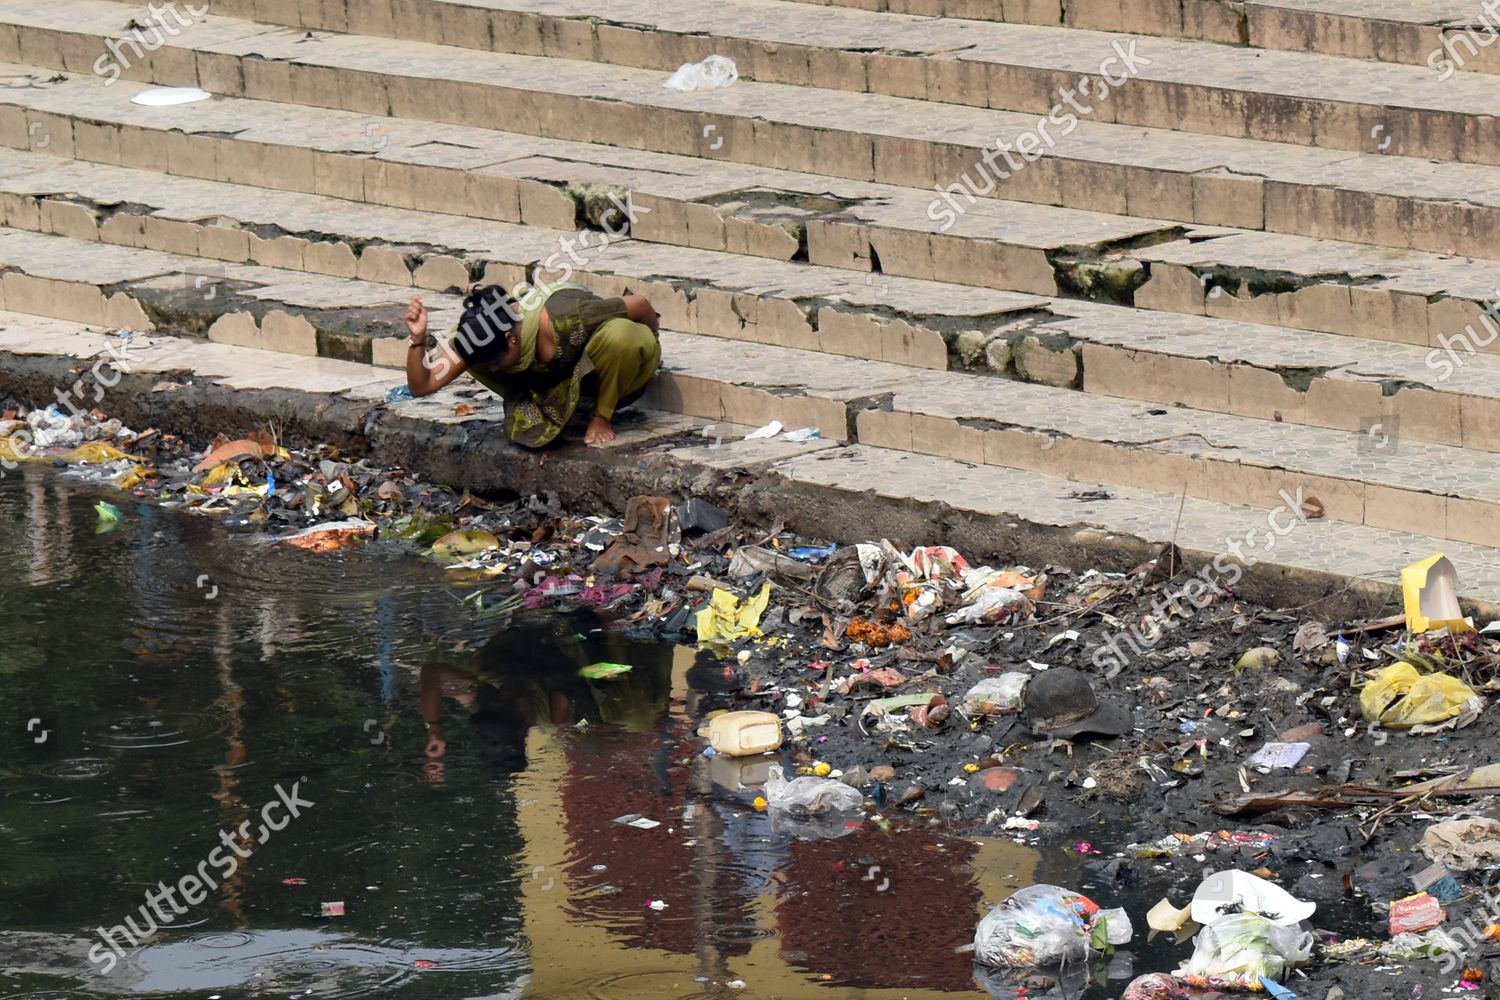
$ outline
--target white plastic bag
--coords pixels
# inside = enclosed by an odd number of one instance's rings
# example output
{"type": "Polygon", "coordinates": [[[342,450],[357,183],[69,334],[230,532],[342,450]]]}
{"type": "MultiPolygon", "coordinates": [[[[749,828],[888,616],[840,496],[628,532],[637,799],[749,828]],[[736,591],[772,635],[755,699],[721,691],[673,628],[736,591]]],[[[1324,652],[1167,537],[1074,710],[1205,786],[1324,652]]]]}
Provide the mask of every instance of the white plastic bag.
{"type": "Polygon", "coordinates": [[[1031,602],[1025,595],[1011,588],[993,586],[984,589],[973,603],[946,617],[947,624],[976,623],[994,624],[1002,622],[1015,615],[1024,615],[1029,610],[1031,602]]]}
{"type": "Polygon", "coordinates": [[[31,430],[31,442],[36,448],[43,449],[55,447],[71,447],[81,444],[84,439],[83,429],[85,422],[81,416],[65,416],[53,406],[43,409],[34,409],[27,414],[27,422],[31,430]]]}
{"type": "Polygon", "coordinates": [[[1030,675],[1018,672],[1006,672],[997,677],[981,680],[968,690],[963,699],[963,707],[966,714],[972,715],[1000,714],[1017,711],[1020,707],[1023,694],[1030,675]]]}
{"type": "Polygon", "coordinates": [[[1193,956],[1173,975],[1195,986],[1219,989],[1257,989],[1261,977],[1281,981],[1286,970],[1311,958],[1314,940],[1312,934],[1293,927],[1278,927],[1265,918],[1252,913],[1238,913],[1225,916],[1203,928],[1195,938],[1193,956]]]}
{"type": "Polygon", "coordinates": [[[662,83],[664,87],[684,92],[723,88],[735,83],[739,75],[735,63],[729,58],[714,54],[697,63],[685,63],[662,83]]]}
{"type": "Polygon", "coordinates": [[[831,812],[860,810],[863,806],[864,796],[860,791],[839,781],[811,776],[800,776],[789,781],[784,778],[783,769],[779,766],[771,766],[764,788],[768,809],[787,813],[794,816],[811,816],[831,812]]]}
{"type": "MultiPolygon", "coordinates": [[[[1039,884],[1023,888],[995,907],[982,919],[976,930],[974,941],[976,960],[982,964],[997,967],[1021,968],[1082,962],[1088,956],[1094,925],[1101,914],[1098,905],[1081,893],[1053,885],[1039,884]]],[[[1110,937],[1128,941],[1131,934],[1130,922],[1121,911],[1109,911],[1120,916],[1124,927],[1117,927],[1114,918],[1105,926],[1110,937]]]]}

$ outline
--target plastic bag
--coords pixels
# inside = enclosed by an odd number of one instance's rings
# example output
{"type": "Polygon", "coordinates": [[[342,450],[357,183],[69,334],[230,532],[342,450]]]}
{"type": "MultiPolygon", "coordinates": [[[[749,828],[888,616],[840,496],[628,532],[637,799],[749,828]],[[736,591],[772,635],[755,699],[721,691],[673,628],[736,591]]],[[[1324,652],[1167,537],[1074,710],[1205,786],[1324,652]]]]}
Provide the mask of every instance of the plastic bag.
{"type": "Polygon", "coordinates": [[[864,795],[855,788],[833,779],[810,776],[801,776],[788,781],[784,777],[783,769],[779,766],[772,766],[764,789],[768,809],[787,813],[794,816],[811,816],[831,812],[859,810],[864,805],[864,795]]]}
{"type": "Polygon", "coordinates": [[[981,591],[975,602],[946,618],[947,624],[974,623],[995,624],[1007,620],[1013,616],[1024,617],[1030,613],[1031,601],[1019,591],[1004,587],[992,586],[981,591]]]}
{"type": "Polygon", "coordinates": [[[1280,980],[1287,969],[1311,958],[1314,938],[1312,934],[1293,927],[1278,927],[1263,917],[1250,913],[1239,913],[1226,916],[1203,928],[1195,938],[1193,956],[1173,975],[1193,986],[1218,989],[1259,989],[1261,977],[1280,980]]]}
{"type": "Polygon", "coordinates": [[[1493,819],[1478,817],[1445,820],[1428,828],[1419,846],[1428,859],[1441,862],[1445,867],[1457,871],[1468,871],[1500,864],[1500,823],[1493,819]]]}
{"type": "Polygon", "coordinates": [[[730,643],[749,636],[760,635],[759,622],[768,605],[771,587],[770,581],[765,581],[759,593],[741,602],[733,593],[720,589],[714,589],[708,606],[697,613],[696,625],[699,642],[711,642],[730,643]]]}
{"type": "Polygon", "coordinates": [[[31,431],[31,443],[37,448],[44,449],[63,446],[73,447],[82,444],[84,420],[79,416],[67,417],[54,407],[43,409],[36,409],[29,412],[26,419],[31,431]]]}
{"type": "Polygon", "coordinates": [[[976,961],[988,966],[1018,968],[1082,962],[1090,951],[1096,925],[1104,930],[1107,938],[1128,941],[1132,932],[1128,918],[1120,911],[1109,911],[1111,916],[1101,923],[1101,912],[1097,904],[1081,893],[1057,886],[1041,884],[1023,888],[995,907],[982,919],[976,930],[974,942],[976,961]]]}
{"type": "Polygon", "coordinates": [[[1170,976],[1162,973],[1157,973],[1139,977],[1130,982],[1120,1000],[1178,1000],[1184,995],[1180,984],[1170,976]]]}
{"type": "Polygon", "coordinates": [[[1378,721],[1383,728],[1407,728],[1418,725],[1439,723],[1460,715],[1469,701],[1480,697],[1469,686],[1457,678],[1445,673],[1421,674],[1410,663],[1398,662],[1377,672],[1360,693],[1361,710],[1365,718],[1378,721]]]}
{"type": "Polygon", "coordinates": [[[684,92],[723,88],[735,83],[739,76],[735,63],[730,58],[714,54],[697,63],[685,63],[662,83],[664,87],[684,92]]]}
{"type": "Polygon", "coordinates": [[[962,581],[971,568],[962,555],[953,548],[946,546],[928,546],[915,549],[908,558],[909,563],[913,566],[919,576],[931,582],[937,582],[943,580],[962,581]]]}
{"type": "Polygon", "coordinates": [[[963,706],[965,714],[972,716],[999,714],[1016,711],[1020,707],[1022,696],[1030,675],[1018,672],[1007,672],[998,677],[981,680],[967,691],[964,697],[963,706]]]}

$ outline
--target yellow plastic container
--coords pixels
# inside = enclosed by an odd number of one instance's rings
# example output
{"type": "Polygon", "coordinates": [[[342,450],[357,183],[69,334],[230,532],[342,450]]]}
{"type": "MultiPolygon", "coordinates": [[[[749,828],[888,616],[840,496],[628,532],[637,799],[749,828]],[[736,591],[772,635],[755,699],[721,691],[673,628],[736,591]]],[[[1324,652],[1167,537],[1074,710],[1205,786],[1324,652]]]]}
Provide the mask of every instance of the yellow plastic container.
{"type": "Polygon", "coordinates": [[[782,742],[781,720],[772,713],[753,711],[737,711],[714,717],[700,734],[706,736],[710,745],[717,754],[735,757],[765,753],[779,748],[782,742]]]}

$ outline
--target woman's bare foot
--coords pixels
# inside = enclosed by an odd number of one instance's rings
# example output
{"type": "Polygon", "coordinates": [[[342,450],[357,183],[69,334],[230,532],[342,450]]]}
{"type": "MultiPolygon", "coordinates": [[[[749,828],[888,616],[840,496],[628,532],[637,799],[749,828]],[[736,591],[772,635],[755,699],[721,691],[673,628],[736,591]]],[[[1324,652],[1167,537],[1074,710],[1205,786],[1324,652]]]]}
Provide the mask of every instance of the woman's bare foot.
{"type": "Polygon", "coordinates": [[[596,414],[591,419],[587,427],[584,438],[585,444],[595,446],[607,444],[615,439],[616,434],[609,420],[596,414]]]}

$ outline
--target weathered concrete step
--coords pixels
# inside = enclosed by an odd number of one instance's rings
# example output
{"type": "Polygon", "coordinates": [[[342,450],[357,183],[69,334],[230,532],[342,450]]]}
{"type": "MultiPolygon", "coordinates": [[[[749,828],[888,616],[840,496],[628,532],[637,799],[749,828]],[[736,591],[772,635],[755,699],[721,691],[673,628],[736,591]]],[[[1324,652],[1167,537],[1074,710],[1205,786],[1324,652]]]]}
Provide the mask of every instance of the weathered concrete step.
{"type": "Polygon", "coordinates": [[[916,372],[881,363],[820,356],[783,348],[712,344],[708,339],[663,338],[665,377],[648,392],[649,405],[707,419],[751,423],[780,419],[787,427],[817,426],[826,438],[1055,476],[1085,476],[1092,481],[1272,509],[1299,492],[1318,498],[1329,519],[1485,545],[1500,544],[1500,455],[1438,445],[1403,448],[1377,436],[1146,404],[952,372],[916,372]]]}
{"type": "MultiPolygon", "coordinates": [[[[1069,28],[912,17],[787,4],[784,0],[496,0],[482,8],[457,0],[391,4],[389,18],[365,9],[352,25],[336,5],[321,27],[401,40],[555,59],[590,60],[665,72],[714,52],[731,57],[754,80],[1042,114],[1065,133],[1080,116],[1123,124],[1466,162],[1500,164],[1500,127],[1493,122],[1500,100],[1487,78],[1472,73],[1441,82],[1428,68],[1359,62],[1314,52],[1254,51],[1179,39],[1152,39],[1069,28]]],[[[67,29],[92,14],[94,0],[50,0],[46,22],[10,15],[23,28],[67,29]]]]}
{"type": "MultiPolygon", "coordinates": [[[[1075,28],[1204,40],[1228,44],[1244,44],[1247,31],[1245,8],[1268,6],[1238,0],[1002,0],[800,0],[818,6],[930,18],[965,19],[1075,28]]],[[[267,3],[263,0],[217,0],[213,8],[219,14],[293,26],[368,34],[387,34],[398,15],[406,13],[406,3],[325,1],[320,4],[267,3]]],[[[443,8],[455,31],[442,37],[450,44],[471,44],[472,31],[484,35],[491,24],[495,34],[520,28],[512,11],[479,8],[459,14],[443,8]]],[[[543,36],[536,44],[546,45],[551,40],[543,36]]]]}
{"type": "MultiPolygon", "coordinates": [[[[1443,59],[1458,53],[1453,69],[1500,74],[1500,50],[1489,49],[1484,40],[1493,36],[1476,4],[1467,0],[1065,0],[798,0],[808,4],[895,13],[1051,25],[1194,39],[1266,49],[1316,52],[1328,55],[1425,66],[1444,73],[1443,59]]],[[[302,14],[308,22],[323,22],[317,11],[302,14]]],[[[248,0],[231,0],[248,17],[248,0]]],[[[220,3],[226,15],[237,11],[220,3]]]]}
{"type": "MultiPolygon", "coordinates": [[[[402,318],[411,288],[106,244],[45,235],[13,229],[0,229],[0,309],[87,324],[144,332],[164,331],[307,358],[320,357],[399,367],[405,364],[402,318]]],[[[431,293],[425,295],[435,331],[454,328],[462,312],[460,296],[431,293]]]]}
{"type": "MultiPolygon", "coordinates": [[[[30,275],[65,281],[80,280],[68,255],[108,249],[103,279],[93,283],[111,293],[113,262],[123,254],[144,272],[205,272],[238,280],[316,283],[336,300],[339,279],[359,277],[383,303],[402,301],[413,289],[462,290],[481,280],[511,287],[525,280],[578,281],[607,296],[637,291],[650,297],[669,327],[732,339],[747,339],[924,367],[947,368],[962,332],[992,337],[1014,331],[1017,321],[1046,314],[1048,298],[807,265],[629,240],[609,241],[599,232],[565,235],[553,231],[371,206],[312,195],[291,195],[119,169],[107,178],[84,177],[80,166],[44,157],[59,167],[44,180],[28,169],[26,186],[52,190],[58,198],[4,194],[9,177],[0,182],[0,207],[13,231],[6,262],[30,275]]],[[[310,320],[316,325],[348,326],[332,316],[310,320]]],[[[382,311],[371,323],[396,322],[400,317],[382,311]]],[[[72,318],[103,322],[92,312],[72,318]]],[[[365,306],[356,296],[347,303],[353,310],[365,306]]],[[[443,318],[449,330],[457,316],[443,318]]]]}
{"type": "MultiPolygon", "coordinates": [[[[543,471],[553,487],[568,492],[572,471],[584,489],[598,490],[616,451],[628,491],[612,498],[617,507],[642,487],[642,470],[658,470],[652,489],[668,490],[707,471],[735,468],[742,488],[748,481],[798,527],[849,543],[883,535],[959,545],[971,553],[998,551],[1008,561],[1037,565],[1055,561],[1126,569],[1172,538],[1187,552],[1192,565],[1215,564],[1213,580],[1260,599],[1291,601],[1286,582],[1298,579],[1302,601],[1347,588],[1400,604],[1392,592],[1398,568],[1441,548],[1457,565],[1465,598],[1500,601],[1500,559],[1492,548],[1325,520],[1289,524],[1284,516],[1270,523],[1264,510],[1127,487],[1107,486],[1108,500],[1095,493],[1101,484],[869,447],[734,440],[677,416],[649,413],[623,422],[619,443],[604,454],[570,450],[554,455],[543,471]],[[1238,545],[1240,556],[1227,553],[1226,542],[1238,545]]],[[[353,454],[362,448],[436,478],[482,489],[531,487],[518,473],[537,469],[534,455],[497,445],[498,404],[453,388],[429,398],[377,406],[400,377],[348,362],[300,359],[234,346],[155,336],[134,338],[128,349],[130,372],[103,402],[112,412],[181,433],[202,432],[200,413],[210,409],[224,429],[249,428],[270,418],[324,441],[336,430],[353,454]],[[165,375],[184,386],[171,395],[149,391],[165,375]],[[457,418],[453,406],[468,401],[477,412],[457,418]],[[463,452],[456,462],[442,451],[449,444],[463,452]],[[318,414],[336,414],[337,428],[318,414]]],[[[119,357],[119,346],[101,331],[73,323],[0,312],[0,391],[20,394],[36,405],[54,402],[53,391],[73,383],[79,361],[119,357]]]]}
{"type": "Polygon", "coordinates": [[[1500,353],[1496,323],[1500,308],[1500,266],[1494,261],[1257,232],[1218,230],[1122,251],[1107,250],[1086,268],[1139,268],[1142,277],[1130,300],[1136,307],[1219,317],[1431,348],[1430,367],[1439,373],[1477,353],[1500,353]]]}
{"type": "MultiPolygon", "coordinates": [[[[525,186],[529,168],[515,158],[513,134],[309,108],[298,109],[296,126],[286,122],[285,108],[269,101],[222,99],[186,107],[144,109],[125,102],[141,85],[107,86],[98,77],[62,76],[19,64],[0,64],[0,72],[26,81],[26,86],[0,90],[0,144],[100,162],[434,211],[515,220],[532,200],[525,221],[556,225],[559,211],[577,211],[577,200],[562,198],[550,185],[525,186]]],[[[1408,159],[1335,153],[1274,144],[1084,123],[1066,145],[990,192],[1017,201],[1108,213],[1484,256],[1499,253],[1487,234],[1500,224],[1500,169],[1477,165],[1416,163],[1408,159]]],[[[775,159],[777,166],[928,189],[938,177],[952,192],[929,199],[924,216],[941,231],[953,229],[972,206],[992,204],[952,179],[975,165],[994,132],[977,121],[938,140],[887,134],[906,126],[926,136],[924,121],[892,114],[871,122],[872,134],[843,122],[779,125],[749,113],[736,117],[685,110],[671,112],[673,122],[708,121],[687,130],[696,139],[679,141],[665,123],[623,134],[614,122],[598,122],[601,136],[622,145],[654,145],[726,160],[775,159]]],[[[700,102],[723,102],[760,85],[737,86],[716,94],[682,95],[700,102]]],[[[587,135],[573,117],[547,122],[547,130],[587,135]]],[[[554,157],[559,150],[527,146],[545,140],[523,139],[524,157],[554,157]]],[[[610,101],[613,112],[638,121],[646,109],[610,101]]],[[[525,116],[500,119],[537,132],[542,124],[525,116]]],[[[993,119],[1007,114],[955,108],[951,112],[993,119]]],[[[622,152],[631,169],[656,170],[633,159],[643,154],[622,152]]],[[[718,219],[698,215],[711,237],[718,219]]],[[[591,168],[579,167],[581,183],[590,183],[591,168]]],[[[796,117],[817,117],[820,109],[807,108],[796,117]]],[[[619,184],[619,173],[595,179],[619,184]]]]}
{"type": "MultiPolygon", "coordinates": [[[[868,271],[1048,295],[1061,292],[1157,309],[1431,346],[1481,324],[1480,313],[1500,285],[1500,269],[1491,261],[1217,227],[1196,227],[1018,202],[981,199],[945,234],[924,214],[924,194],[912,189],[580,143],[507,135],[494,154],[511,158],[484,168],[486,182],[505,181],[503,219],[571,229],[578,223],[615,229],[628,191],[635,214],[630,235],[649,241],[868,271]]],[[[93,238],[94,223],[150,205],[162,219],[198,223],[216,242],[224,238],[214,210],[245,226],[272,225],[318,242],[323,231],[354,238],[347,250],[324,247],[303,264],[294,241],[267,247],[264,232],[251,233],[250,261],[436,289],[461,283],[463,270],[478,279],[487,262],[540,263],[560,250],[552,236],[445,219],[445,247],[435,246],[429,220],[415,212],[361,213],[330,198],[268,197],[254,188],[178,180],[165,186],[157,173],[0,148],[0,191],[35,197],[55,193],[75,195],[94,222],[40,215],[42,229],[93,238]]],[[[436,211],[451,207],[466,180],[449,166],[402,163],[416,192],[454,192],[416,205],[436,211]]],[[[256,136],[284,112],[268,102],[228,101],[237,114],[221,127],[256,136]]],[[[391,122],[384,149],[395,160],[432,154],[431,145],[411,123],[391,122]]],[[[99,233],[107,241],[179,250],[193,243],[114,226],[99,233]]],[[[302,112],[338,137],[360,135],[359,116],[312,110],[302,112]]],[[[483,130],[430,126],[478,150],[498,137],[483,130]]],[[[203,248],[203,255],[245,260],[244,236],[203,248]]],[[[385,164],[350,152],[315,152],[379,171],[385,164]]],[[[66,147],[40,129],[29,137],[46,153],[66,147]]],[[[14,211],[9,225],[34,229],[36,212],[14,211]]],[[[380,183],[376,197],[409,204],[414,200],[380,183]]],[[[74,155],[97,155],[88,142],[71,137],[74,155]]],[[[193,165],[187,156],[166,163],[175,173],[193,165]]],[[[888,278],[867,275],[867,285],[887,287],[888,278]]],[[[171,131],[166,142],[189,140],[171,131]]]]}
{"type": "MultiPolygon", "coordinates": [[[[1500,451],[1500,357],[1467,357],[1447,368],[1418,347],[1385,344],[1374,358],[1366,341],[1187,315],[1166,315],[1080,301],[1016,296],[986,302],[975,290],[903,278],[855,284],[841,272],[798,265],[623,240],[570,276],[605,296],[637,291],[652,297],[669,328],[716,337],[937,369],[946,367],[1092,393],[1344,430],[1366,431],[1378,425],[1409,440],[1500,451]],[[915,310],[919,301],[931,302],[934,313],[915,310]]],[[[554,233],[366,206],[316,196],[275,194],[112,167],[37,158],[55,167],[28,176],[52,197],[0,195],[8,230],[0,229],[0,258],[16,309],[136,329],[192,332],[241,344],[397,365],[404,363],[399,315],[413,283],[433,291],[465,286],[473,274],[510,285],[533,271],[525,247],[552,245],[554,233]],[[411,238],[439,239],[410,273],[392,265],[390,282],[348,281],[375,253],[393,255],[411,238]],[[122,209],[103,217],[97,201],[78,202],[79,188],[122,209]]],[[[456,298],[429,294],[436,331],[448,331],[456,320],[456,298]]],[[[16,185],[0,163],[0,193],[16,185]]]]}

